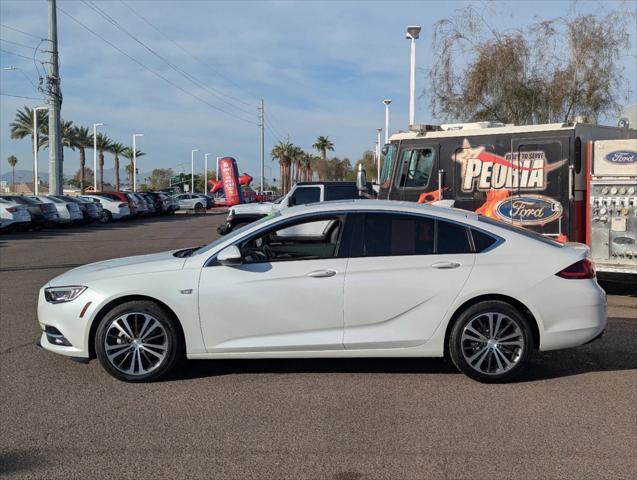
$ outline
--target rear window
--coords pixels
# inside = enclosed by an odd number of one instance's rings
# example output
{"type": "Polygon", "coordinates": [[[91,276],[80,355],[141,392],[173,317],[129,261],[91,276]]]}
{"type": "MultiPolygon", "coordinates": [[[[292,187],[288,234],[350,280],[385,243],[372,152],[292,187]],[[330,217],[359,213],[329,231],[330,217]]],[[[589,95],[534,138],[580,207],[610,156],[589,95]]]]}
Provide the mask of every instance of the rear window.
{"type": "Polygon", "coordinates": [[[296,204],[299,205],[311,203],[315,203],[320,201],[320,187],[300,187],[295,190],[293,196],[296,200],[296,204]]]}
{"type": "Polygon", "coordinates": [[[353,185],[348,185],[336,186],[330,185],[326,187],[325,201],[327,201],[355,199],[359,197],[357,188],[353,185]]]}
{"type": "Polygon", "coordinates": [[[388,256],[421,255],[433,254],[435,243],[435,221],[431,218],[391,214],[377,213],[365,215],[363,239],[363,256],[388,256]]]}
{"type": "Polygon", "coordinates": [[[561,248],[563,244],[531,230],[516,226],[487,217],[479,215],[478,220],[484,223],[512,232],[534,239],[546,244],[561,248]]]}

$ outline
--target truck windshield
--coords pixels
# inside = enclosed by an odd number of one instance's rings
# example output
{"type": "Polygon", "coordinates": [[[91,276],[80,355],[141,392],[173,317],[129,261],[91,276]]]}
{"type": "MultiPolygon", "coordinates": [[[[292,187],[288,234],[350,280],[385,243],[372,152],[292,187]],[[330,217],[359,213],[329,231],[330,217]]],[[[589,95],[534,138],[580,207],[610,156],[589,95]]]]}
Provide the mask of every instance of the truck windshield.
{"type": "Polygon", "coordinates": [[[379,184],[385,188],[388,188],[390,184],[390,179],[391,173],[393,169],[393,164],[395,159],[396,149],[396,144],[390,144],[386,146],[386,152],[384,155],[379,184]]]}

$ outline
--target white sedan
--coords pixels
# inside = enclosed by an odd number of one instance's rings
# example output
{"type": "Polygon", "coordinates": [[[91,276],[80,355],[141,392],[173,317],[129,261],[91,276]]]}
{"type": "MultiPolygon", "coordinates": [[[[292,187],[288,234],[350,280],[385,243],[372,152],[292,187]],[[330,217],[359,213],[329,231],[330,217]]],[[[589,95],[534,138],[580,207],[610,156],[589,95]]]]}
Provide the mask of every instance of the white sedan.
{"type": "Polygon", "coordinates": [[[510,380],[523,370],[533,350],[552,350],[582,345],[602,335],[606,325],[606,295],[597,283],[587,248],[579,244],[560,244],[523,230],[462,210],[409,203],[363,200],[298,206],[266,217],[203,247],[105,261],[79,267],[54,278],[40,290],[38,310],[42,347],[57,353],[86,360],[97,355],[105,370],[124,381],[151,381],[166,375],[184,356],[190,359],[335,357],[448,357],[467,376],[486,383],[510,380]]]}

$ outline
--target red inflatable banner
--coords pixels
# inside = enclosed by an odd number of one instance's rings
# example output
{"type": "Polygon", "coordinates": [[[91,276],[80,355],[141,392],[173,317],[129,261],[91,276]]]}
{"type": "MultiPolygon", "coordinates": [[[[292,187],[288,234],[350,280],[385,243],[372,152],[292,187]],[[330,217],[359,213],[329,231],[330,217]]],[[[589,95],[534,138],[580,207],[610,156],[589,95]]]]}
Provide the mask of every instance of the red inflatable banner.
{"type": "MultiPolygon", "coordinates": [[[[223,181],[208,180],[209,186],[209,193],[215,193],[218,191],[223,190],[223,181]]],[[[249,186],[254,178],[245,172],[239,176],[239,186],[249,186]]]]}
{"type": "Polygon", "coordinates": [[[227,206],[232,206],[243,203],[243,199],[242,190],[239,184],[239,176],[237,164],[235,159],[231,157],[225,157],[219,160],[219,169],[227,206]]]}

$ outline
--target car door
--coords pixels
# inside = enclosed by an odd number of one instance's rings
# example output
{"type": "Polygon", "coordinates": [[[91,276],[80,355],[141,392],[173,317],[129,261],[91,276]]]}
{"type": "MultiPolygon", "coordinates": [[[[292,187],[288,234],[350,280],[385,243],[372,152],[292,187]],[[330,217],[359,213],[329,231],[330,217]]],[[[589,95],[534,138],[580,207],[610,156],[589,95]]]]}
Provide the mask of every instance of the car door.
{"type": "Polygon", "coordinates": [[[345,217],[341,215],[330,215],[280,222],[276,226],[242,238],[235,243],[242,251],[243,263],[237,266],[218,265],[214,259],[201,272],[199,287],[199,309],[202,332],[207,352],[251,352],[308,350],[313,351],[342,350],[343,314],[343,286],[347,261],[345,254],[349,244],[344,233],[345,217]],[[292,227],[300,227],[305,234],[302,238],[289,235],[292,227]],[[325,221],[332,223],[332,228],[324,229],[325,221]],[[289,234],[278,236],[277,233],[285,231],[289,234]]]}
{"type": "Polygon", "coordinates": [[[467,230],[463,225],[426,216],[401,214],[392,212],[370,212],[357,215],[344,289],[344,320],[345,324],[343,342],[346,349],[398,348],[420,345],[431,337],[464,285],[474,264],[475,256],[472,252],[467,230]]]}

